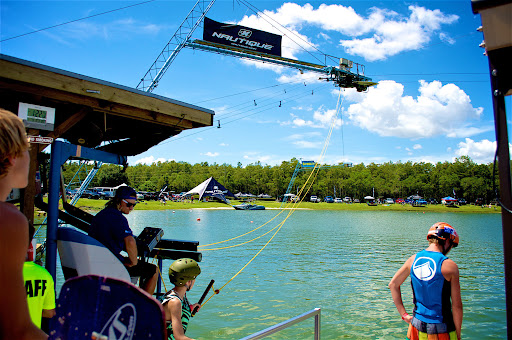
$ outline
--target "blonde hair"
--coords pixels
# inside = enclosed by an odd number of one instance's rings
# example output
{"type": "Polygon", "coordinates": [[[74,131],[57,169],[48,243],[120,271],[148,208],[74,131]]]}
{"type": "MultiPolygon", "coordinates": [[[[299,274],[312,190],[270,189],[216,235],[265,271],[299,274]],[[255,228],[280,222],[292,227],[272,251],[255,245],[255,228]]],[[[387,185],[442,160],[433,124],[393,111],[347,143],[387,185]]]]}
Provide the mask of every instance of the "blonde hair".
{"type": "Polygon", "coordinates": [[[16,157],[20,155],[29,148],[27,137],[24,125],[22,121],[18,116],[11,112],[0,108],[0,178],[4,177],[8,172],[10,165],[9,157],[16,157]]]}
{"type": "Polygon", "coordinates": [[[432,243],[436,244],[440,244],[439,240],[440,242],[440,240],[434,237],[430,237],[428,240],[429,244],[433,244],[432,243]]]}

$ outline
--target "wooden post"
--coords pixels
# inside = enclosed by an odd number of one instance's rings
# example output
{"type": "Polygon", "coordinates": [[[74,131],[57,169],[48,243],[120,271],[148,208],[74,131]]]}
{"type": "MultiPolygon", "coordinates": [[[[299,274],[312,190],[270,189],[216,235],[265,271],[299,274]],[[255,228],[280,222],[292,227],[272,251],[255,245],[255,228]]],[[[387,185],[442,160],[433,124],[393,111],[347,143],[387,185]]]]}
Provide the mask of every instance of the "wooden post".
{"type": "MultiPolygon", "coordinates": [[[[36,194],[36,187],[35,182],[36,176],[36,172],[39,166],[37,157],[39,150],[38,144],[32,144],[30,150],[29,149],[30,161],[28,179],[28,183],[27,187],[23,191],[23,193],[20,207],[22,212],[26,217],[29,223],[29,224],[33,225],[34,221],[34,198],[36,194]]],[[[39,135],[39,130],[33,129],[28,129],[28,136],[32,135],[36,136],[39,135]]]]}

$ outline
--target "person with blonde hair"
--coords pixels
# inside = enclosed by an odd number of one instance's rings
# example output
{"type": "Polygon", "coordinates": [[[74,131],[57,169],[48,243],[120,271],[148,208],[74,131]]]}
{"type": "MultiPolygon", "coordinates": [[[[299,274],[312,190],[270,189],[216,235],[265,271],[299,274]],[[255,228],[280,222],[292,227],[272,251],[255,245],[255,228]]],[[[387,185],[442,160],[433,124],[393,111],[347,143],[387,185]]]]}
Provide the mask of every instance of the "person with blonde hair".
{"type": "Polygon", "coordinates": [[[452,226],[444,222],[438,222],[431,226],[427,234],[429,245],[426,249],[410,257],[395,274],[389,284],[394,304],[403,320],[409,324],[407,338],[411,340],[429,339],[436,340],[460,340],[463,315],[463,309],[459,279],[459,270],[457,264],[446,256],[451,249],[457,247],[459,243],[459,235],[452,226]],[[409,275],[413,292],[414,311],[412,316],[408,314],[403,304],[400,287],[409,275]]]}
{"type": "Polygon", "coordinates": [[[29,314],[23,276],[23,268],[28,248],[27,243],[29,234],[27,218],[13,205],[6,202],[7,197],[13,188],[25,188],[28,183],[28,174],[30,159],[28,150],[29,146],[23,122],[18,116],[4,109],[0,109],[0,260],[0,300],[5,307],[0,309],[0,339],[46,339],[47,335],[32,322],[29,314]]]}

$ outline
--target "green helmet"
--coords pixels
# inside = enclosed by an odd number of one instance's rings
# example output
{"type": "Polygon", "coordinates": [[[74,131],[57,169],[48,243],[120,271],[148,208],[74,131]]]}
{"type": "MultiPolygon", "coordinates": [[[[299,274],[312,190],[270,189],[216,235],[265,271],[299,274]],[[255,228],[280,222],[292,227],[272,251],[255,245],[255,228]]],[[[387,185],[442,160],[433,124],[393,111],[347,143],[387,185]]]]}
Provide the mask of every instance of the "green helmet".
{"type": "Polygon", "coordinates": [[[171,283],[177,286],[184,286],[187,282],[195,279],[201,272],[200,268],[198,264],[195,260],[188,258],[183,258],[175,261],[170,265],[169,270],[169,278],[171,283]]]}

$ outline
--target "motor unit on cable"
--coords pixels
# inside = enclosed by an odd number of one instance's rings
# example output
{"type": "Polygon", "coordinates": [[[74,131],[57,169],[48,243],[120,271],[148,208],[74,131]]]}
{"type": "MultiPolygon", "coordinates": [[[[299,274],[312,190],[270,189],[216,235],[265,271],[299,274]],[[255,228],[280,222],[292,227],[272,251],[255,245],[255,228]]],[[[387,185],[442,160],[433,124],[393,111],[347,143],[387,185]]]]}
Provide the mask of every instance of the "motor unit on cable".
{"type": "Polygon", "coordinates": [[[341,70],[348,71],[353,67],[353,61],[344,58],[340,58],[340,62],[339,66],[341,70]]]}

